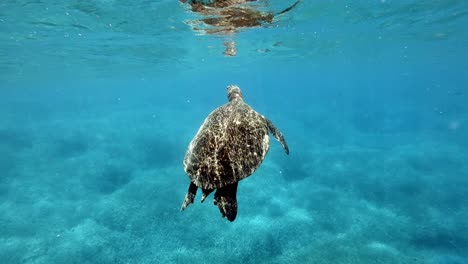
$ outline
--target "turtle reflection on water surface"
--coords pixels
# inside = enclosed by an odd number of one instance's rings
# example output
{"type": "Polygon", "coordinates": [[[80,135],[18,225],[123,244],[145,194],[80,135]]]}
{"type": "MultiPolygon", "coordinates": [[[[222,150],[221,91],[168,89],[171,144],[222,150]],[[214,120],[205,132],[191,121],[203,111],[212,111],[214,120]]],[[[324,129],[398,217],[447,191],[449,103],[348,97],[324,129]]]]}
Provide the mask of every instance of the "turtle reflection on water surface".
{"type": "MultiPolygon", "coordinates": [[[[269,12],[262,12],[247,4],[250,2],[256,2],[256,0],[180,0],[181,2],[190,4],[192,11],[200,14],[204,17],[200,19],[192,22],[194,30],[209,34],[216,34],[231,35],[237,32],[239,28],[259,27],[265,24],[272,24],[274,17],[287,12],[294,8],[301,0],[297,0],[293,5],[277,13],[269,12]]],[[[226,49],[224,54],[230,56],[236,56],[235,43],[233,41],[225,43],[226,49]]]]}
{"type": "Polygon", "coordinates": [[[219,209],[222,215],[230,221],[234,221],[237,214],[237,201],[236,194],[239,181],[251,175],[260,165],[264,159],[270,147],[269,138],[269,132],[281,144],[287,155],[289,150],[283,135],[273,124],[270,120],[258,113],[246,103],[244,102],[240,88],[235,85],[230,85],[227,90],[228,102],[210,113],[189,145],[184,160],[184,169],[190,179],[190,184],[181,208],[182,211],[193,202],[198,188],[202,188],[202,203],[210,193],[216,190],[214,197],[214,203],[219,209]]]}

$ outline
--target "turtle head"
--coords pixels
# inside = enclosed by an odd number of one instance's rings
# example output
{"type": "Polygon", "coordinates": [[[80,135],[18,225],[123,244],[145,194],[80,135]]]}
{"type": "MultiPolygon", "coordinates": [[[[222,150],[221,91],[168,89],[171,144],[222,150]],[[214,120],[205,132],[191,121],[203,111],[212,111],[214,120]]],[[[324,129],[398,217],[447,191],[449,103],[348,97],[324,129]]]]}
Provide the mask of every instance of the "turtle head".
{"type": "Polygon", "coordinates": [[[235,99],[243,99],[242,94],[240,88],[236,85],[229,85],[227,88],[227,96],[229,101],[233,101],[235,99]]]}

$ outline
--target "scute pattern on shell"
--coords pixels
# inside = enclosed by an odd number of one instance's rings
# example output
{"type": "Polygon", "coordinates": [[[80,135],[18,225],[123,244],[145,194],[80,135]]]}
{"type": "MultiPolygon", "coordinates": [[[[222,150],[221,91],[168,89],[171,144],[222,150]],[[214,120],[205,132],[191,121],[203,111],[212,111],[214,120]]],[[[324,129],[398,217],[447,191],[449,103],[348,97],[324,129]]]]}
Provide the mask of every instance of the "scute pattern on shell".
{"type": "Polygon", "coordinates": [[[189,146],[184,159],[184,169],[191,179],[199,188],[208,189],[219,188],[238,181],[247,177],[253,173],[259,166],[263,160],[269,149],[269,144],[268,127],[265,118],[254,110],[242,100],[234,100],[216,109],[207,117],[189,146]]]}

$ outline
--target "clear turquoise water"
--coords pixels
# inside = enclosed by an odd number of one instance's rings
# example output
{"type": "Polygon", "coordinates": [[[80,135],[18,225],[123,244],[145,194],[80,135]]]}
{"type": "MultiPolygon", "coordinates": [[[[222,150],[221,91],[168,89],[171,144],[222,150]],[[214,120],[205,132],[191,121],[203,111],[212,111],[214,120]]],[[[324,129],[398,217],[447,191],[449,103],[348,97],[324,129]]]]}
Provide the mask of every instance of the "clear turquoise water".
{"type": "MultiPolygon", "coordinates": [[[[177,1],[72,0],[68,1],[43,0],[19,1],[2,0],[0,6],[0,263],[409,263],[452,264],[468,263],[468,94],[468,3],[464,1],[304,1],[294,10],[262,28],[247,29],[232,37],[198,35],[185,22],[197,17],[177,1]],[[221,218],[210,196],[205,204],[196,203],[183,212],[178,211],[189,183],[181,164],[187,146],[208,112],[226,102],[225,87],[233,83],[240,85],[248,103],[275,123],[283,131],[292,154],[285,156],[275,141],[265,161],[255,174],[240,183],[238,193],[239,215],[233,224],[221,218]],[[224,57],[225,40],[237,41],[237,57],[224,57]]],[[[283,1],[267,1],[263,9],[280,10],[289,4],[283,1]]]]}

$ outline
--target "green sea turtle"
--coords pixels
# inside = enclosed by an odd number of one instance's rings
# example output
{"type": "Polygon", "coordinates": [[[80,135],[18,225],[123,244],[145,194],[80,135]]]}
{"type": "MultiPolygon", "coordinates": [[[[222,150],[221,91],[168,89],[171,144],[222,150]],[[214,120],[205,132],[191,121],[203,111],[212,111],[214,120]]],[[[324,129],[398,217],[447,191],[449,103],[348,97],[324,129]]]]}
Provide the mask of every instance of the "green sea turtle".
{"type": "Polygon", "coordinates": [[[237,203],[236,194],[239,181],[251,175],[261,164],[270,147],[269,140],[269,132],[278,140],[288,155],[289,149],[281,132],[274,126],[272,122],[245,103],[239,86],[231,85],[227,88],[228,102],[210,113],[189,145],[184,160],[184,169],[190,179],[190,184],[181,208],[182,211],[193,202],[198,188],[202,189],[202,195],[201,202],[203,202],[210,193],[216,190],[214,197],[214,204],[217,205],[222,215],[230,221],[234,221],[237,214],[237,203]]]}

